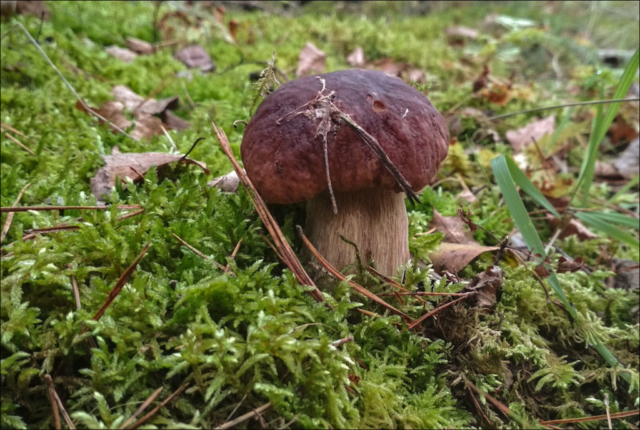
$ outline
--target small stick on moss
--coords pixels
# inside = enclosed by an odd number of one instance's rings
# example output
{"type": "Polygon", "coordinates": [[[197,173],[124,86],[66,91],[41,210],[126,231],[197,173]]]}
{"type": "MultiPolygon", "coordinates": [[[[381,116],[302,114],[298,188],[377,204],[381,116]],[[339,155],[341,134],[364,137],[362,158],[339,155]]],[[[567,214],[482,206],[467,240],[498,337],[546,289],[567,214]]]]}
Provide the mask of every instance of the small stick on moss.
{"type": "Polygon", "coordinates": [[[27,140],[32,142],[30,138],[28,136],[9,125],[2,122],[0,122],[0,128],[5,129],[27,140]]]}
{"type": "Polygon", "coordinates": [[[151,394],[142,404],[131,417],[126,420],[119,428],[120,430],[125,429],[153,402],[160,395],[164,388],[165,387],[160,387],[151,394]]]}
{"type": "Polygon", "coordinates": [[[443,309],[448,307],[456,303],[469,297],[471,295],[476,293],[474,292],[472,293],[466,293],[464,296],[452,301],[438,307],[432,310],[426,314],[422,316],[412,324],[407,327],[410,331],[411,330],[420,325],[424,321],[428,318],[432,316],[443,309]]]}
{"type": "MultiPolygon", "coordinates": [[[[101,318],[107,309],[117,297],[126,283],[127,283],[141,259],[147,252],[150,246],[150,242],[147,242],[136,259],[134,261],[125,271],[120,277],[110,292],[104,303],[92,318],[92,320],[97,321],[101,318]]],[[[85,327],[82,332],[83,333],[87,332],[87,328],[85,327]]]]}
{"type": "MultiPolygon", "coordinates": [[[[347,278],[336,269],[321,255],[304,234],[300,226],[296,226],[299,234],[304,244],[324,268],[332,275],[341,282],[347,278]]],[[[373,301],[381,305],[393,313],[400,316],[402,318],[409,324],[413,324],[413,319],[399,310],[397,309],[363,287],[353,281],[348,281],[351,288],[373,301]]]]}
{"type": "MultiPolygon", "coordinates": [[[[69,429],[76,429],[66,410],[55,389],[52,378],[48,373],[44,377],[46,383],[47,383],[50,395],[54,398],[58,408],[54,408],[54,417],[58,414],[56,412],[59,410],[63,417],[69,429]]],[[[60,427],[59,415],[56,422],[58,430],[60,427]]]]}
{"type": "MultiPolygon", "coordinates": [[[[600,415],[596,416],[577,418],[570,418],[566,419],[543,421],[539,422],[544,425],[563,424],[567,424],[587,422],[603,420],[607,420],[607,415],[600,415]]],[[[610,414],[610,418],[617,419],[640,415],[640,409],[637,410],[621,412],[610,414]]]]}
{"type": "MultiPolygon", "coordinates": [[[[9,213],[6,220],[0,235],[0,244],[4,241],[6,235],[12,223],[13,218],[15,213],[9,213]]],[[[23,195],[30,186],[30,182],[22,188],[12,206],[13,207],[17,207],[18,204],[23,195]]]]}
{"type": "Polygon", "coordinates": [[[173,150],[178,153],[178,149],[175,143],[170,135],[163,125],[160,126],[165,136],[169,141],[171,145],[173,150]]]}
{"type": "Polygon", "coordinates": [[[211,123],[219,143],[232,164],[237,175],[255,207],[267,230],[273,239],[275,245],[287,266],[293,273],[300,284],[315,287],[309,293],[317,302],[324,302],[324,297],[318,288],[303,267],[284,236],[277,223],[271,215],[262,199],[245,172],[234,158],[232,151],[224,130],[218,129],[215,123],[211,123]]]}
{"type": "Polygon", "coordinates": [[[612,430],[612,424],[610,412],[609,397],[607,393],[604,394],[604,399],[605,409],[608,425],[608,430],[612,430]]]}
{"type": "MultiPolygon", "coordinates": [[[[111,206],[28,206],[24,207],[6,207],[0,208],[0,212],[4,213],[7,212],[24,212],[33,210],[34,211],[44,211],[67,210],[107,210],[111,209],[111,206]]],[[[143,207],[140,205],[122,205],[117,207],[117,209],[120,210],[141,209],[143,207]]]]}
{"type": "MultiPolygon", "coordinates": [[[[234,260],[237,255],[239,251],[239,249],[243,241],[243,239],[241,238],[236,245],[230,257],[230,260],[234,260]]],[[[228,263],[224,268],[223,270],[225,273],[230,271],[230,263],[228,263]]]]}
{"type": "MultiPolygon", "coordinates": [[[[189,244],[178,236],[172,232],[172,236],[179,241],[182,245],[186,247],[200,257],[205,260],[209,261],[211,259],[210,258],[200,251],[191,245],[189,244]]],[[[225,266],[223,266],[219,263],[215,261],[213,261],[216,266],[221,270],[225,271],[225,266]]]]}
{"type": "Polygon", "coordinates": [[[7,132],[5,132],[5,136],[12,141],[18,145],[23,149],[30,154],[34,156],[36,155],[32,150],[22,143],[16,138],[7,132]]]}
{"type": "Polygon", "coordinates": [[[260,417],[262,413],[266,412],[273,405],[269,402],[231,421],[226,422],[214,429],[222,430],[232,428],[241,423],[253,417],[260,417]]]}
{"type": "MultiPolygon", "coordinates": [[[[379,272],[374,268],[368,265],[367,269],[370,273],[378,277],[393,287],[398,289],[402,291],[404,293],[410,293],[408,290],[398,283],[390,278],[384,275],[379,272]]],[[[418,297],[416,297],[420,302],[425,303],[427,303],[422,298],[418,297]]],[[[403,295],[402,293],[399,295],[403,295]]],[[[420,296],[418,295],[416,294],[416,296],[420,296]]]]}
{"type": "Polygon", "coordinates": [[[344,344],[354,341],[354,339],[353,335],[350,335],[346,337],[335,341],[330,344],[336,348],[344,344]]]}
{"type": "Polygon", "coordinates": [[[48,395],[51,405],[53,411],[55,427],[57,430],[61,430],[61,423],[58,408],[56,403],[54,394],[55,390],[50,375],[46,374],[44,377],[46,383],[48,387],[48,395]]]}
{"type": "Polygon", "coordinates": [[[186,383],[179,388],[162,402],[155,408],[146,415],[129,427],[130,429],[134,429],[138,427],[143,424],[150,419],[161,409],[174,398],[180,394],[188,387],[189,383],[186,383]]]}
{"type": "Polygon", "coordinates": [[[467,296],[469,293],[458,293],[436,292],[412,292],[406,291],[397,292],[389,293],[378,294],[378,296],[391,296],[395,295],[404,296],[459,296],[457,297],[463,296],[467,296]]]}
{"type": "Polygon", "coordinates": [[[469,385],[467,385],[467,389],[478,412],[481,416],[493,430],[495,428],[484,412],[482,411],[481,407],[469,385]]]}
{"type": "Polygon", "coordinates": [[[279,259],[283,262],[285,262],[285,260],[274,245],[273,244],[264,234],[260,233],[260,235],[265,242],[269,245],[279,259]]]}

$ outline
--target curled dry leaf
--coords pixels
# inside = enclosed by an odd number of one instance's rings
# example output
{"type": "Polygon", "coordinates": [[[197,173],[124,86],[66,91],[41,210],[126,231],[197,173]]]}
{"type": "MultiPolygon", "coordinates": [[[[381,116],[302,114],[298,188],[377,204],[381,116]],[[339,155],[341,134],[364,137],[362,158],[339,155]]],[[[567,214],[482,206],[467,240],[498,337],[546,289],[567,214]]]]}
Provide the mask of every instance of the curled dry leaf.
{"type": "Polygon", "coordinates": [[[535,120],[526,126],[516,130],[511,130],[506,133],[506,138],[512,146],[516,154],[521,151],[526,147],[539,140],[547,134],[553,133],[555,126],[555,116],[550,116],[539,120],[535,120]]]}
{"type": "Polygon", "coordinates": [[[213,61],[205,49],[199,45],[191,45],[181,49],[173,56],[178,60],[184,64],[189,68],[198,68],[203,72],[210,72],[215,71],[216,67],[215,63],[213,61]]]}
{"type": "Polygon", "coordinates": [[[321,73],[324,71],[326,62],[326,54],[308,41],[299,54],[298,68],[296,73],[298,77],[321,73]]]}
{"type": "Polygon", "coordinates": [[[181,155],[149,152],[147,153],[120,153],[115,149],[111,155],[103,155],[105,164],[90,181],[91,190],[94,195],[99,201],[103,201],[103,194],[109,194],[115,185],[116,177],[123,178],[128,177],[134,181],[141,180],[146,172],[153,166],[160,167],[170,163],[182,160],[182,162],[196,165],[204,170],[208,174],[210,173],[205,164],[188,158],[183,159],[181,155]]]}
{"type": "Polygon", "coordinates": [[[50,21],[51,14],[44,1],[1,1],[1,15],[7,18],[15,14],[20,15],[35,15],[38,19],[43,18],[44,21],[50,21]]]}
{"type": "Polygon", "coordinates": [[[579,256],[573,260],[569,260],[562,256],[561,256],[558,261],[557,273],[562,273],[575,272],[580,270],[584,267],[585,263],[583,258],[579,256]]]}
{"type": "Polygon", "coordinates": [[[442,232],[445,236],[444,241],[450,243],[480,245],[473,239],[473,234],[462,219],[456,216],[452,217],[444,217],[434,208],[433,215],[433,219],[430,225],[430,227],[442,232]]]}
{"type": "Polygon", "coordinates": [[[630,178],[639,174],[640,168],[640,142],[637,136],[622,153],[616,158],[609,162],[596,162],[595,172],[596,176],[603,178],[630,178]]]}
{"type": "MultiPolygon", "coordinates": [[[[581,240],[594,239],[599,237],[591,231],[586,227],[577,219],[571,219],[571,221],[565,226],[561,232],[558,237],[561,239],[565,238],[569,236],[575,235],[581,240]]],[[[560,221],[551,214],[547,214],[547,219],[551,227],[555,229],[559,226],[560,221]]]]}
{"type": "Polygon", "coordinates": [[[160,100],[156,100],[152,98],[146,100],[141,96],[132,91],[129,87],[122,85],[117,85],[112,90],[112,95],[114,96],[115,100],[123,104],[124,108],[135,113],[143,113],[151,115],[159,114],[168,109],[172,110],[178,108],[178,96],[160,100]]]}
{"type": "Polygon", "coordinates": [[[475,301],[477,307],[479,308],[488,310],[494,307],[497,300],[497,294],[502,284],[504,273],[500,267],[496,266],[491,266],[485,271],[474,277],[470,283],[464,288],[462,292],[475,292],[475,294],[469,299],[475,301]]]}
{"type": "Polygon", "coordinates": [[[237,192],[240,180],[235,170],[223,176],[215,178],[207,184],[211,187],[216,187],[225,192],[235,193],[237,192]]]}
{"type": "Polygon", "coordinates": [[[161,115],[162,122],[163,122],[172,129],[178,131],[184,131],[190,127],[190,123],[187,121],[179,117],[169,110],[165,110],[161,115]]]}
{"type": "Polygon", "coordinates": [[[440,275],[445,271],[452,273],[456,273],[464,268],[484,252],[496,251],[500,248],[496,246],[489,247],[476,244],[464,244],[443,242],[437,249],[428,256],[432,263],[434,271],[440,275]]]}
{"type": "Polygon", "coordinates": [[[138,56],[135,52],[129,49],[120,47],[115,45],[112,45],[104,49],[108,54],[125,62],[131,62],[138,56]]]}
{"type": "MultiPolygon", "coordinates": [[[[108,101],[98,110],[88,107],[91,111],[97,113],[109,121],[109,123],[123,129],[129,128],[132,124],[132,122],[126,119],[122,112],[123,108],[122,103],[112,101],[108,101]]],[[[75,106],[78,110],[90,115],[90,113],[85,108],[83,104],[78,101],[75,106]]],[[[99,120],[100,124],[105,125],[105,121],[99,120]]],[[[116,128],[110,128],[115,132],[116,128]]]]}
{"type": "Polygon", "coordinates": [[[139,39],[131,37],[127,37],[126,40],[127,47],[132,51],[138,54],[143,55],[150,55],[154,53],[154,50],[152,44],[146,41],[139,39]]]}
{"type": "Polygon", "coordinates": [[[355,67],[361,67],[365,66],[366,62],[364,51],[360,45],[346,58],[346,61],[350,66],[355,67]]]}

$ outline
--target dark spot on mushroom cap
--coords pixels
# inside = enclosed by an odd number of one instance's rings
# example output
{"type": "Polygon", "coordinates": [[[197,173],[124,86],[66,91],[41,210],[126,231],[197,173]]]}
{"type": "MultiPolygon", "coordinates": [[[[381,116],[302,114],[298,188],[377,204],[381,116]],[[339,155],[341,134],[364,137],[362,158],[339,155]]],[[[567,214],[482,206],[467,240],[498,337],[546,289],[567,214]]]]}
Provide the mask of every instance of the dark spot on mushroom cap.
{"type": "Polygon", "coordinates": [[[386,107],[384,103],[378,100],[375,100],[373,104],[373,109],[377,112],[385,111],[386,109],[386,107]]]}
{"type": "MultiPolygon", "coordinates": [[[[376,71],[352,69],[320,75],[326,82],[325,95],[335,90],[334,104],[376,139],[388,156],[416,192],[426,186],[438,170],[448,151],[449,135],[445,120],[424,95],[398,78],[376,71]]],[[[266,97],[245,129],[241,150],[242,159],[248,175],[263,198],[272,203],[288,204],[308,200],[327,188],[322,136],[317,134],[320,118],[300,114],[288,120],[282,118],[297,111],[299,107],[315,99],[322,87],[318,77],[310,76],[288,82],[266,97]]],[[[375,155],[347,125],[334,123],[332,130],[327,135],[330,174],[334,191],[343,192],[369,188],[383,188],[401,192],[400,187],[375,155]]]]}

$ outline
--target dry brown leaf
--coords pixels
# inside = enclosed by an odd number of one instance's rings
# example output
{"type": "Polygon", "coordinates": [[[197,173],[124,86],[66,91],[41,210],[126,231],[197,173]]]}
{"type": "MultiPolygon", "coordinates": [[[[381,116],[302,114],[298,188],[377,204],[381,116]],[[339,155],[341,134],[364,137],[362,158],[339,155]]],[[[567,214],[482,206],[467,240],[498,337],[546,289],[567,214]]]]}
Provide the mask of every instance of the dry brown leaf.
{"type": "Polygon", "coordinates": [[[540,120],[536,120],[528,124],[528,125],[517,130],[511,130],[506,133],[506,138],[512,146],[515,153],[521,152],[524,148],[541,139],[545,135],[553,132],[555,128],[555,116],[550,116],[540,120]]]}
{"type": "Polygon", "coordinates": [[[446,29],[445,31],[447,38],[448,44],[451,46],[464,46],[467,41],[477,40],[479,34],[476,30],[466,27],[459,26],[457,27],[451,27],[446,29]]]}
{"type": "Polygon", "coordinates": [[[346,61],[350,66],[355,67],[364,67],[366,63],[366,60],[364,52],[361,46],[358,46],[346,59],[346,61]]]}
{"type": "Polygon", "coordinates": [[[211,187],[217,187],[222,191],[232,193],[236,193],[238,189],[240,180],[235,170],[227,174],[219,177],[215,178],[207,184],[211,187]]]}
{"type": "Polygon", "coordinates": [[[470,189],[466,189],[462,191],[457,195],[456,194],[456,199],[461,199],[466,201],[469,203],[473,203],[478,200],[474,193],[470,189]]]}
{"type": "MultiPolygon", "coordinates": [[[[116,177],[123,178],[128,177],[135,181],[141,180],[143,175],[153,166],[160,167],[173,162],[180,160],[182,155],[149,152],[147,153],[121,153],[115,148],[111,155],[103,155],[105,165],[97,171],[96,175],[90,180],[91,190],[95,197],[101,202],[103,198],[103,194],[109,194],[115,185],[116,177]]],[[[204,170],[206,174],[210,173],[205,164],[188,158],[182,162],[196,165],[204,170]]]]}
{"type": "Polygon", "coordinates": [[[145,99],[141,96],[132,91],[129,87],[122,85],[117,85],[112,90],[112,94],[117,102],[121,102],[124,106],[124,108],[137,114],[139,113],[153,115],[160,114],[168,109],[172,110],[178,108],[178,97],[174,97],[158,100],[152,98],[145,101],[145,99]]]}
{"type": "Polygon", "coordinates": [[[461,292],[475,292],[475,294],[469,299],[475,301],[477,307],[486,310],[493,308],[497,300],[497,294],[499,289],[502,284],[504,273],[498,266],[491,266],[485,271],[474,277],[471,281],[461,292]]]}
{"type": "Polygon", "coordinates": [[[324,71],[326,62],[326,54],[308,41],[299,54],[298,67],[296,73],[298,77],[321,73],[324,71]]]}
{"type": "MultiPolygon", "coordinates": [[[[573,235],[577,235],[578,239],[582,240],[593,239],[599,237],[592,232],[586,227],[577,219],[572,219],[564,228],[558,237],[562,239],[573,235]]],[[[552,229],[554,229],[558,227],[560,221],[551,214],[547,214],[547,219],[552,229]]]]}
{"type": "Polygon", "coordinates": [[[561,256],[558,261],[557,273],[575,272],[582,269],[585,265],[584,259],[579,256],[572,260],[568,260],[563,256],[561,256]]]}
{"type": "Polygon", "coordinates": [[[43,18],[44,21],[49,21],[51,14],[44,1],[1,1],[1,15],[7,18],[15,14],[22,15],[35,15],[38,19],[43,18]]]}
{"type": "Polygon", "coordinates": [[[428,256],[432,263],[434,271],[440,274],[446,271],[452,273],[456,273],[464,268],[476,258],[483,253],[498,250],[500,247],[493,246],[489,247],[476,244],[463,244],[442,242],[437,249],[428,256]]]}
{"type": "Polygon", "coordinates": [[[123,113],[123,109],[124,107],[122,103],[115,101],[106,101],[97,111],[98,115],[99,114],[121,129],[125,130],[131,126],[132,122],[127,119],[126,118],[123,113]]]}
{"type": "Polygon", "coordinates": [[[640,141],[637,136],[622,153],[616,158],[611,161],[605,162],[596,161],[595,173],[597,177],[606,178],[630,178],[640,173],[640,141]]]}
{"type": "Polygon", "coordinates": [[[160,135],[164,134],[162,121],[158,118],[146,113],[141,113],[136,115],[136,119],[134,128],[129,134],[136,140],[140,140],[151,137],[156,135],[160,135]]]}
{"type": "Polygon", "coordinates": [[[189,68],[198,68],[203,72],[211,72],[215,70],[216,66],[206,50],[201,45],[191,45],[181,49],[173,56],[184,64],[189,68]]]}
{"type": "Polygon", "coordinates": [[[127,47],[132,51],[138,54],[143,55],[149,55],[154,53],[153,46],[149,42],[139,39],[131,37],[127,37],[126,40],[127,47]]]}
{"type": "Polygon", "coordinates": [[[496,104],[500,106],[505,106],[512,97],[512,90],[510,85],[502,84],[491,84],[490,88],[485,88],[480,91],[480,96],[486,99],[491,103],[496,104]]]}
{"type": "Polygon", "coordinates": [[[237,20],[233,19],[229,21],[228,26],[228,30],[230,35],[235,42],[237,42],[237,32],[240,26],[240,24],[237,20]]]}
{"type": "Polygon", "coordinates": [[[190,123],[187,121],[179,117],[169,110],[167,110],[162,113],[161,117],[163,122],[172,129],[178,131],[184,131],[190,127],[190,123]]]}
{"type": "Polygon", "coordinates": [[[115,45],[112,45],[104,49],[108,54],[125,62],[132,62],[136,57],[137,59],[137,54],[133,51],[129,49],[120,47],[115,45]]]}
{"type": "Polygon", "coordinates": [[[430,224],[430,227],[444,233],[445,236],[444,241],[449,243],[466,244],[471,244],[480,245],[473,239],[473,234],[462,219],[458,216],[450,217],[444,217],[434,208],[433,214],[433,218],[430,224]]]}

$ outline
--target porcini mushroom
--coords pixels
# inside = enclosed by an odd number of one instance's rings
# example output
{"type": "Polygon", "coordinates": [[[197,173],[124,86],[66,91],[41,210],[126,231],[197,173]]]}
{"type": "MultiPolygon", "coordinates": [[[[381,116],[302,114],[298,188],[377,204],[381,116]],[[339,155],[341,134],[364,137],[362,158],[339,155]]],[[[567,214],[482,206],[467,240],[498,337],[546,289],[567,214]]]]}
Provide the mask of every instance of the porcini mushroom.
{"type": "Polygon", "coordinates": [[[355,260],[355,249],[341,239],[340,235],[356,244],[364,260],[374,259],[378,271],[388,276],[395,276],[396,269],[409,261],[408,234],[408,219],[400,179],[390,173],[390,166],[378,157],[347,122],[358,126],[376,140],[392,164],[412,189],[418,191],[424,188],[436,174],[448,151],[449,133],[444,119],[424,95],[398,78],[376,71],[352,69],[289,81],[267,96],[246,127],[241,147],[241,154],[247,174],[262,197],[269,203],[286,204],[307,201],[305,232],[320,253],[339,271],[355,260]]]}

